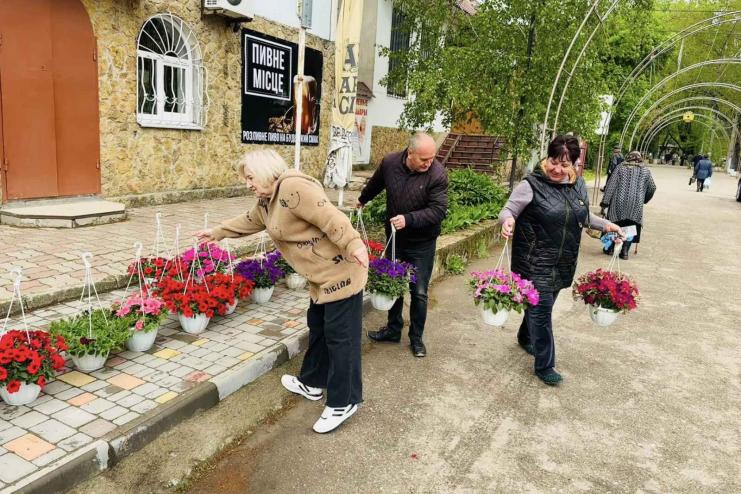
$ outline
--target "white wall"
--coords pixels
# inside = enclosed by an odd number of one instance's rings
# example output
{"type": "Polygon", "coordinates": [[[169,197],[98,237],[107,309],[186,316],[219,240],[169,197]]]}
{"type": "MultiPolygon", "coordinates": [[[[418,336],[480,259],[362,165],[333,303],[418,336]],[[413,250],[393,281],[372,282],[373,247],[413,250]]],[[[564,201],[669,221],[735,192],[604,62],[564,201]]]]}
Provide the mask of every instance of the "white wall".
{"type": "MultiPolygon", "coordinates": [[[[298,28],[300,25],[296,14],[297,0],[252,0],[252,5],[255,15],[289,26],[298,28]]],[[[306,32],[327,40],[333,40],[335,35],[335,30],[337,6],[337,0],[313,0],[312,24],[312,28],[306,32]],[[334,11],[335,15],[331,15],[334,11]]]]}

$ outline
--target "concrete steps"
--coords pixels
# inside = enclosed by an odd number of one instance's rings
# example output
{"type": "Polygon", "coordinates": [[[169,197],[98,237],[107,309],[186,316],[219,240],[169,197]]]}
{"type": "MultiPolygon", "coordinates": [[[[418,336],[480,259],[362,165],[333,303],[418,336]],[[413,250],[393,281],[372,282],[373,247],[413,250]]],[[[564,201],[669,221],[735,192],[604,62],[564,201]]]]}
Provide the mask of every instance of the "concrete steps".
{"type": "Polygon", "coordinates": [[[14,202],[0,207],[0,224],[18,227],[37,228],[73,228],[117,222],[127,219],[125,204],[107,201],[96,197],[69,198],[14,202]]]}

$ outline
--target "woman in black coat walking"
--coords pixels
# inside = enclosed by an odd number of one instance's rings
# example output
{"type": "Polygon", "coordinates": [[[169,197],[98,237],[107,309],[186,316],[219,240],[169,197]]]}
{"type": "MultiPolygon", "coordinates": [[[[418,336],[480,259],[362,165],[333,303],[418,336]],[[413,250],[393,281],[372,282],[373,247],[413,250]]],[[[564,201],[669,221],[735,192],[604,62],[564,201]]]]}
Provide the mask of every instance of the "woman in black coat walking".
{"type": "Polygon", "coordinates": [[[535,357],[535,374],[546,384],[555,385],[563,379],[555,370],[555,345],[552,328],[552,309],[560,290],[571,286],[576,268],[582,231],[586,227],[622,234],[620,227],[589,212],[587,188],[583,179],[575,174],[574,164],[580,155],[579,141],[576,137],[563,135],[556,137],[548,146],[548,156],[533,172],[515,187],[508,201],[499,216],[503,236],[510,238],[514,233],[511,270],[532,281],[540,293],[539,305],[527,308],[518,333],[518,342],[523,349],[535,357]]]}
{"type": "MultiPolygon", "coordinates": [[[[618,166],[606,188],[604,195],[600,204],[603,209],[608,208],[607,216],[609,220],[622,227],[635,226],[638,233],[629,241],[623,242],[619,258],[627,260],[629,249],[632,243],[640,243],[643,220],[643,206],[650,201],[657,189],[649,169],[644,166],[641,154],[637,151],[632,151],[628,156],[625,162],[618,166]]],[[[611,255],[612,251],[608,249],[604,252],[611,255]]]]}

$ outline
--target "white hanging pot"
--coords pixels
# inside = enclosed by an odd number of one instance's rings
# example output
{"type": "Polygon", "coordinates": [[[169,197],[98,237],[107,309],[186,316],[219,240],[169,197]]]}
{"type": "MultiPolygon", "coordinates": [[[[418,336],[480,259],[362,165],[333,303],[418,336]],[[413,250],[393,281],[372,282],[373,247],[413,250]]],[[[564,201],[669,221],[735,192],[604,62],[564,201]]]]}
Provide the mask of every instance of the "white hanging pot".
{"type": "Polygon", "coordinates": [[[251,294],[251,297],[254,302],[258,304],[263,304],[269,301],[272,296],[275,287],[272,286],[268,288],[254,288],[251,294]]]}
{"type": "Polygon", "coordinates": [[[506,309],[502,309],[496,312],[491,309],[481,307],[481,314],[483,322],[487,325],[494,326],[503,326],[508,319],[509,313],[510,311],[506,309]]]}
{"type": "Polygon", "coordinates": [[[79,357],[75,356],[71,356],[73,362],[76,368],[84,372],[92,372],[101,369],[104,365],[109,355],[109,351],[102,355],[90,354],[84,355],[79,357]]]}
{"type": "Polygon", "coordinates": [[[138,352],[144,352],[150,349],[154,343],[158,333],[158,328],[148,332],[140,331],[131,331],[131,335],[125,344],[128,350],[138,352]]]}
{"type": "Polygon", "coordinates": [[[286,278],[286,284],[289,289],[294,290],[298,290],[304,288],[306,284],[307,280],[306,278],[297,273],[290,273],[286,278]]]}
{"type": "Polygon", "coordinates": [[[192,334],[198,334],[204,332],[210,321],[210,318],[203,314],[198,314],[191,317],[186,317],[182,314],[178,314],[178,318],[182,329],[186,332],[192,334]]]}
{"type": "Polygon", "coordinates": [[[588,308],[591,319],[598,325],[604,327],[610,326],[612,324],[616,321],[620,313],[616,310],[603,308],[599,306],[589,305],[588,308]]]}
{"type": "Polygon", "coordinates": [[[7,386],[0,387],[0,397],[2,397],[3,401],[9,405],[16,406],[26,405],[31,403],[37,399],[41,391],[41,387],[36,384],[30,384],[23,382],[21,382],[19,390],[14,393],[7,392],[7,386]]]}
{"type": "Polygon", "coordinates": [[[397,299],[390,296],[384,293],[376,292],[371,292],[370,295],[370,299],[373,307],[378,310],[385,311],[390,310],[393,306],[397,299]]]}
{"type": "Polygon", "coordinates": [[[227,304],[227,310],[225,314],[225,315],[229,315],[235,312],[236,309],[238,305],[239,299],[235,298],[234,303],[232,304],[227,304]]]}
{"type": "Polygon", "coordinates": [[[156,280],[156,278],[152,277],[145,277],[144,280],[147,285],[150,286],[154,284],[156,280]]]}

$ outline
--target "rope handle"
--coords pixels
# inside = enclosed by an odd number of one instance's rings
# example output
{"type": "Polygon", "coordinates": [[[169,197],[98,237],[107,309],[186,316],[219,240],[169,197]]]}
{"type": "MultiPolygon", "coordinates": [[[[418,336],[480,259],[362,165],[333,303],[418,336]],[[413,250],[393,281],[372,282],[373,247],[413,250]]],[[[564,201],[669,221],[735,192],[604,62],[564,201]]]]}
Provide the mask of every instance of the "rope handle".
{"type": "Polygon", "coordinates": [[[391,246],[391,259],[395,262],[397,261],[395,253],[396,253],[396,230],[395,226],[391,223],[391,234],[389,239],[387,242],[381,255],[383,258],[390,244],[391,246]]]}
{"type": "Polygon", "coordinates": [[[30,336],[21,291],[22,269],[19,267],[14,267],[9,272],[15,276],[13,284],[13,296],[10,302],[7,313],[0,331],[0,335],[5,334],[8,323],[10,319],[10,315],[15,298],[17,297],[20,305],[23,325],[27,340],[30,345],[30,336]]]}
{"type": "Polygon", "coordinates": [[[85,279],[83,288],[79,302],[82,303],[85,298],[87,291],[87,302],[83,307],[87,307],[88,325],[88,337],[92,339],[93,337],[92,317],[93,305],[93,294],[97,303],[97,304],[103,315],[106,325],[108,322],[106,311],[101,302],[97,290],[92,273],[92,260],[93,254],[90,252],[83,252],[81,255],[85,271],[84,278],[85,279]]]}
{"type": "Polygon", "coordinates": [[[619,251],[616,243],[613,249],[613,253],[610,261],[607,267],[607,271],[609,272],[613,270],[613,267],[615,267],[618,274],[622,274],[621,272],[619,255],[619,251]]]}
{"type": "Polygon", "coordinates": [[[363,240],[366,246],[368,251],[370,252],[370,248],[368,244],[369,240],[362,215],[362,209],[356,209],[351,212],[351,217],[353,213],[357,215],[355,223],[355,229],[359,232],[361,236],[361,240],[363,240]]]}

